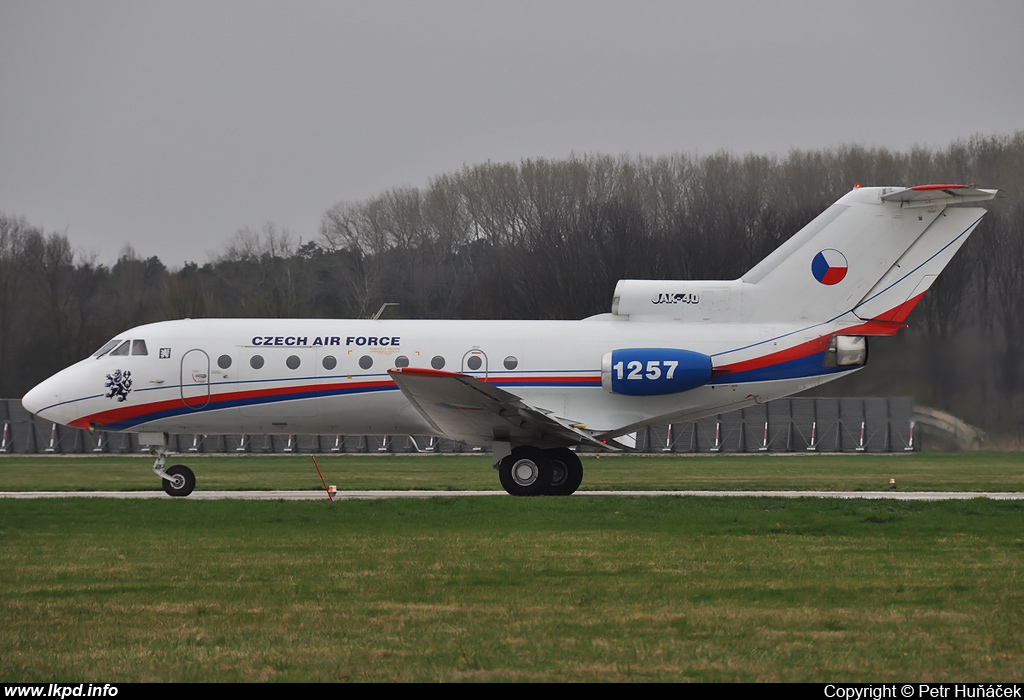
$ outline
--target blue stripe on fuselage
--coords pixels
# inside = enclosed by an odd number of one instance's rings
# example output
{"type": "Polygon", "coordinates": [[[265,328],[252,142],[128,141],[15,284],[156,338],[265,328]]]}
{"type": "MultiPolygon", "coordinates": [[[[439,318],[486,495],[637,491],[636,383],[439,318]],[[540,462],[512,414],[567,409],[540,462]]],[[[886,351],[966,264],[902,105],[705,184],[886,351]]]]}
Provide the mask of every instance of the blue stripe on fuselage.
{"type": "Polygon", "coordinates": [[[820,352],[803,357],[758,368],[732,373],[723,373],[713,377],[711,384],[733,384],[769,381],[818,376],[850,371],[858,368],[854,367],[829,367],[823,366],[827,352],[820,352]]]}

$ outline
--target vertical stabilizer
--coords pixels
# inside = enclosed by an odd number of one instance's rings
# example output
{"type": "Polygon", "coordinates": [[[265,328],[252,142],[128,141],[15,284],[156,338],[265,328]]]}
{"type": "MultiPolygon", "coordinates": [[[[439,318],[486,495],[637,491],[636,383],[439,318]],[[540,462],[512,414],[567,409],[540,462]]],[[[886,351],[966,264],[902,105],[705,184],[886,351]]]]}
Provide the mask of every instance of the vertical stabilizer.
{"type": "Polygon", "coordinates": [[[982,190],[956,185],[928,185],[911,188],[856,188],[825,211],[741,278],[744,285],[744,316],[746,320],[824,322],[835,320],[853,310],[855,320],[877,320],[880,324],[869,333],[890,334],[898,326],[984,216],[984,208],[947,208],[949,204],[993,199],[996,190],[982,190]]]}
{"type": "Polygon", "coordinates": [[[837,201],[739,279],[728,281],[656,280],[621,280],[616,287],[611,313],[634,319],[650,319],[719,323],[797,323],[813,325],[835,321],[862,326],[859,335],[892,334],[984,216],[985,209],[948,206],[992,199],[997,190],[983,190],[961,185],[926,185],[908,188],[881,187],[855,188],[837,201]]]}

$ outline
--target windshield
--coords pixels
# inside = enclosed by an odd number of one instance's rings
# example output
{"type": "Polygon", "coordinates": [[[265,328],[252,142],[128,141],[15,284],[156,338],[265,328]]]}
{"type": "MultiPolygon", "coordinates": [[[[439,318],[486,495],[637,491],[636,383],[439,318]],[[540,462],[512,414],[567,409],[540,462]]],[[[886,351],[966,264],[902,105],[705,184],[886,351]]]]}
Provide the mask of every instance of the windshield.
{"type": "Polygon", "coordinates": [[[104,355],[111,349],[122,341],[119,339],[112,339],[102,346],[99,350],[94,353],[93,357],[98,358],[104,355]]]}
{"type": "Polygon", "coordinates": [[[99,358],[105,355],[116,356],[144,356],[148,355],[147,345],[144,339],[133,339],[128,340],[118,339],[112,339],[92,355],[95,358],[99,358]]]}

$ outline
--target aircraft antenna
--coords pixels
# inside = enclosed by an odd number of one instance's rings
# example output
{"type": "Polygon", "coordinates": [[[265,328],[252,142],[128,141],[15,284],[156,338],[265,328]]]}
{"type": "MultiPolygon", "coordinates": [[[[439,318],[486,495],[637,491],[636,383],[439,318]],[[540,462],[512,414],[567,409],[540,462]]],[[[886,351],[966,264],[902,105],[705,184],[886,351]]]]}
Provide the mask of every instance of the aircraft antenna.
{"type": "Polygon", "coordinates": [[[371,320],[378,320],[388,306],[397,306],[400,304],[396,302],[384,302],[378,310],[371,320]]]}

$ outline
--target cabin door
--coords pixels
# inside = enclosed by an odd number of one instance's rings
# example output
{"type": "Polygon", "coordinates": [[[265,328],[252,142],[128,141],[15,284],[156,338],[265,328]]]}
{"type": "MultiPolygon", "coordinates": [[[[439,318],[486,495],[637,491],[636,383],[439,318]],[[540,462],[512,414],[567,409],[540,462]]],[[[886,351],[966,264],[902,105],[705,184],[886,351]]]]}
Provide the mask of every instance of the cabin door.
{"type": "Polygon", "coordinates": [[[198,349],[192,349],[184,354],[181,361],[180,382],[181,397],[185,406],[194,410],[199,410],[207,406],[210,400],[210,359],[206,352],[198,349]]]}
{"type": "Polygon", "coordinates": [[[488,371],[487,355],[478,349],[472,349],[463,355],[461,371],[476,376],[481,379],[486,380],[488,371]]]}

